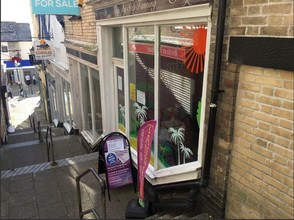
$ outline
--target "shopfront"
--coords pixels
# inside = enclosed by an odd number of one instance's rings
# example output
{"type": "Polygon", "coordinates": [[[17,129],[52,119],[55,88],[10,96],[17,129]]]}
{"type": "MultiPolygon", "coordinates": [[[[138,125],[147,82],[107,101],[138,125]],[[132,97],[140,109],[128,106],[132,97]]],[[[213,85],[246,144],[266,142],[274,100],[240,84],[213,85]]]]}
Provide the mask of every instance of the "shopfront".
{"type": "Polygon", "coordinates": [[[50,103],[50,111],[53,124],[57,127],[64,127],[67,133],[71,133],[73,128],[73,113],[71,93],[70,84],[70,80],[68,76],[68,70],[64,68],[53,60],[46,62],[47,82],[48,88],[48,92],[50,103]]]}
{"type": "MultiPolygon", "coordinates": [[[[104,132],[119,131],[124,133],[130,140],[133,159],[136,166],[137,156],[137,136],[140,125],[149,120],[157,120],[157,125],[152,146],[151,158],[147,173],[147,178],[152,185],[199,179],[201,175],[203,152],[204,129],[207,80],[208,59],[211,24],[210,18],[211,10],[210,1],[170,1],[129,1],[113,6],[92,5],[96,8],[97,34],[99,52],[98,56],[101,85],[101,118],[104,132]]],[[[96,114],[100,112],[95,108],[91,108],[96,114]]]]}
{"type": "Polygon", "coordinates": [[[89,52],[85,50],[80,51],[80,48],[74,47],[70,45],[67,45],[67,55],[69,59],[69,66],[71,77],[71,88],[67,93],[71,93],[68,98],[72,98],[71,102],[71,106],[75,106],[74,107],[71,112],[70,105],[66,111],[66,113],[69,109],[72,114],[72,123],[71,125],[74,130],[79,130],[87,144],[86,148],[90,150],[98,142],[99,138],[103,133],[102,121],[101,102],[101,92],[100,77],[99,70],[97,64],[97,57],[94,52],[89,52]]]}

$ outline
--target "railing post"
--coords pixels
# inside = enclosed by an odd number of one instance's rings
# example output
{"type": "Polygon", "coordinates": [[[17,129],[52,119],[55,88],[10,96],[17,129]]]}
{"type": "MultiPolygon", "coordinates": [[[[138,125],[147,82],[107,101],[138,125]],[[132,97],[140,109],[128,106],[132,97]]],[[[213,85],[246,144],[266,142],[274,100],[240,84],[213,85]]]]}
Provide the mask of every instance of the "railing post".
{"type": "Polygon", "coordinates": [[[32,120],[33,118],[33,127],[35,134],[36,132],[35,119],[33,115],[32,120]]]}
{"type": "Polygon", "coordinates": [[[47,157],[49,163],[50,161],[50,143],[48,141],[49,127],[50,126],[47,126],[45,139],[46,143],[47,157]]]}
{"type": "Polygon", "coordinates": [[[30,114],[29,117],[30,127],[33,127],[32,123],[32,119],[30,114]]]}
{"type": "Polygon", "coordinates": [[[57,164],[57,162],[55,160],[54,150],[54,146],[52,138],[52,130],[50,126],[50,136],[51,144],[52,158],[52,163],[51,164],[52,166],[56,166],[57,164]]]}
{"type": "Polygon", "coordinates": [[[38,132],[39,142],[42,143],[43,142],[41,130],[40,121],[38,121],[38,132]]]}
{"type": "Polygon", "coordinates": [[[102,179],[96,171],[92,168],[89,168],[81,174],[76,177],[76,182],[78,199],[79,213],[80,220],[81,218],[82,220],[84,215],[92,212],[98,220],[99,219],[106,219],[106,185],[105,180],[102,179]],[[90,171],[94,176],[98,182],[100,186],[101,194],[102,211],[103,211],[101,218],[100,217],[100,216],[94,208],[83,211],[82,209],[82,205],[80,187],[80,181],[82,177],[89,173],[90,171]]]}

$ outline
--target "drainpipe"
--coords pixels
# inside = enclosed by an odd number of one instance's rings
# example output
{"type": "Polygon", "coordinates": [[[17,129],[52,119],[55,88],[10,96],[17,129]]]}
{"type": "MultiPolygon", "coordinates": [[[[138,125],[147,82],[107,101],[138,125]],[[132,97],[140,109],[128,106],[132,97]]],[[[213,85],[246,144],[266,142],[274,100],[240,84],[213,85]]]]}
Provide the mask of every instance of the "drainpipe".
{"type": "Polygon", "coordinates": [[[212,85],[211,98],[209,118],[207,135],[206,148],[204,165],[203,170],[203,174],[201,183],[202,187],[207,187],[210,177],[211,160],[215,130],[216,116],[217,109],[218,93],[223,91],[219,91],[219,86],[220,76],[222,57],[223,46],[224,30],[225,25],[226,7],[226,0],[220,0],[218,3],[218,16],[217,27],[215,47],[214,61],[213,72],[212,85]]]}

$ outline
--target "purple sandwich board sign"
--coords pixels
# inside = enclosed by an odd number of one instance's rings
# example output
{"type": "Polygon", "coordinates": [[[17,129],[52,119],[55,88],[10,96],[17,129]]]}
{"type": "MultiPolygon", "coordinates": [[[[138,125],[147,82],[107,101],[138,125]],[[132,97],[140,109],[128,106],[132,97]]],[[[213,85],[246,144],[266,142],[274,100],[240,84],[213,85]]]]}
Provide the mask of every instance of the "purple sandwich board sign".
{"type": "Polygon", "coordinates": [[[103,138],[102,143],[102,155],[104,159],[106,175],[106,179],[108,187],[108,194],[110,189],[114,189],[128,184],[133,184],[133,176],[131,164],[132,163],[130,151],[130,145],[128,139],[122,134],[118,132],[112,132],[103,138]]]}

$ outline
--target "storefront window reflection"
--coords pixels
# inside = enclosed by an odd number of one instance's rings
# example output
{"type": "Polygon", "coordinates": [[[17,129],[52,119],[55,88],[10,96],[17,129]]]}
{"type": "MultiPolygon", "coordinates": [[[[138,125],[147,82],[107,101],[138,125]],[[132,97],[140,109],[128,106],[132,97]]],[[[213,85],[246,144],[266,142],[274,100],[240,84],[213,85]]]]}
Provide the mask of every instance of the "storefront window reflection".
{"type": "Polygon", "coordinates": [[[153,49],[154,45],[154,26],[143,26],[145,27],[128,28],[129,50],[129,69],[130,103],[130,137],[131,145],[136,151],[137,147],[137,136],[140,125],[149,120],[154,119],[154,53],[153,49]]]}
{"type": "Polygon", "coordinates": [[[190,162],[197,161],[197,157],[199,133],[199,125],[202,91],[206,32],[205,26],[193,25],[178,25],[176,26],[166,25],[160,27],[160,64],[159,101],[160,105],[159,110],[159,150],[158,156],[159,168],[163,168],[183,164],[190,162]],[[199,29],[204,35],[198,36],[199,29]]]}
{"type": "Polygon", "coordinates": [[[65,121],[71,125],[72,125],[72,112],[73,114],[72,108],[71,93],[70,88],[70,84],[67,82],[63,80],[63,87],[64,91],[63,92],[64,96],[64,100],[65,114],[66,119],[65,121]]]}
{"type": "MultiPolygon", "coordinates": [[[[84,119],[84,129],[87,130],[91,131],[92,129],[91,110],[90,94],[89,79],[87,66],[83,64],[80,64],[80,68],[82,87],[82,94],[84,119]]],[[[93,131],[92,132],[93,134],[93,131]]]]}
{"type": "Polygon", "coordinates": [[[117,79],[117,101],[118,111],[117,109],[118,115],[118,129],[124,133],[125,131],[125,97],[124,78],[124,69],[120,68],[121,67],[116,67],[117,79]]]}
{"type": "Polygon", "coordinates": [[[91,76],[93,84],[93,103],[94,122],[94,126],[96,126],[92,129],[95,130],[98,134],[102,134],[102,120],[101,103],[100,84],[98,72],[96,70],[92,69],[90,69],[91,76]]]}
{"type": "Polygon", "coordinates": [[[155,116],[158,120],[158,143],[153,144],[152,153],[154,153],[154,146],[158,148],[150,163],[154,165],[154,156],[157,158],[157,165],[156,170],[197,161],[198,157],[198,148],[200,125],[201,104],[203,81],[204,61],[206,46],[206,36],[207,30],[205,24],[178,24],[176,25],[165,25],[159,26],[158,37],[154,31],[154,27],[149,26],[130,28],[128,30],[128,42],[129,56],[128,60],[129,70],[130,106],[130,134],[132,147],[136,150],[137,131],[140,125],[148,120],[154,119],[155,101],[159,103],[158,109],[159,114],[155,116]],[[155,39],[159,39],[159,51],[154,51],[155,39]],[[158,56],[158,71],[155,73],[154,58],[158,56]],[[158,85],[158,94],[155,94],[154,85],[158,85]],[[158,74],[158,82],[154,82],[155,74],[158,74]]]}

